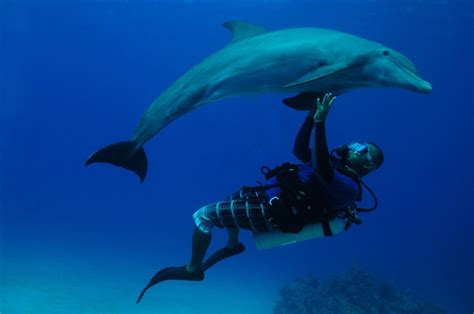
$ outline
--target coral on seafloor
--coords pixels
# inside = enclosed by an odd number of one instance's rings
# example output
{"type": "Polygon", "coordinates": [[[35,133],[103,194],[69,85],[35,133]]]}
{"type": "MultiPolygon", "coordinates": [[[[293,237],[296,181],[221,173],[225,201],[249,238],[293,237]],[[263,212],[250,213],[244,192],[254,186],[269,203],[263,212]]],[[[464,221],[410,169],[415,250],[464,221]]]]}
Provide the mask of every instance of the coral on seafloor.
{"type": "Polygon", "coordinates": [[[407,289],[400,289],[389,283],[376,279],[371,273],[354,264],[341,276],[330,280],[322,281],[311,275],[299,278],[281,288],[279,294],[279,298],[274,308],[274,314],[378,314],[382,313],[387,314],[401,313],[406,314],[434,314],[447,313],[442,308],[419,300],[414,293],[407,289]]]}

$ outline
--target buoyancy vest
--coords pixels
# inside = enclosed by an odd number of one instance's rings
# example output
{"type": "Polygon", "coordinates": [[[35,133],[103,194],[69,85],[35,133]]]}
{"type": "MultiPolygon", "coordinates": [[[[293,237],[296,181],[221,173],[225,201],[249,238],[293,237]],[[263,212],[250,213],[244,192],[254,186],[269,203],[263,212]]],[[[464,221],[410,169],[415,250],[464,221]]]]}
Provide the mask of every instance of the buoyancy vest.
{"type": "Polygon", "coordinates": [[[313,170],[308,171],[307,165],[298,165],[290,163],[286,163],[271,170],[267,167],[262,167],[262,171],[266,177],[269,188],[266,193],[272,216],[282,232],[287,232],[296,233],[300,232],[305,224],[317,223],[321,223],[326,234],[330,235],[329,220],[334,219],[339,211],[330,210],[325,192],[321,187],[321,185],[313,170]]]}
{"type": "MultiPolygon", "coordinates": [[[[320,190],[325,198],[326,205],[329,209],[334,210],[341,209],[348,206],[355,201],[360,201],[361,189],[358,179],[354,177],[349,173],[337,168],[334,169],[334,176],[330,182],[325,182],[316,174],[314,168],[309,164],[299,164],[294,167],[298,172],[298,177],[302,185],[303,184],[313,185],[314,189],[320,190]]],[[[281,191],[277,177],[273,175],[267,180],[266,185],[270,187],[264,191],[268,198],[278,195],[281,191]]],[[[278,171],[283,171],[286,164],[270,170],[266,170],[266,173],[270,171],[273,174],[278,171]]]]}

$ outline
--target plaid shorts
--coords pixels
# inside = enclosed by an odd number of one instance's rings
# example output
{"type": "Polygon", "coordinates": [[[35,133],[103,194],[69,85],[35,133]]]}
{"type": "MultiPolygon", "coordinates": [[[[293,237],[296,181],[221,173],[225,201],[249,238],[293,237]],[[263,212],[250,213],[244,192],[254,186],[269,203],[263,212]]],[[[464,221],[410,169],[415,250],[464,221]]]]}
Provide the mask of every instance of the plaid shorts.
{"type": "Polygon", "coordinates": [[[208,205],[202,207],[193,214],[193,217],[196,225],[203,233],[210,234],[212,227],[225,228],[240,228],[260,232],[273,230],[276,226],[272,222],[269,211],[269,206],[262,192],[257,192],[242,189],[232,194],[223,201],[208,205]]]}

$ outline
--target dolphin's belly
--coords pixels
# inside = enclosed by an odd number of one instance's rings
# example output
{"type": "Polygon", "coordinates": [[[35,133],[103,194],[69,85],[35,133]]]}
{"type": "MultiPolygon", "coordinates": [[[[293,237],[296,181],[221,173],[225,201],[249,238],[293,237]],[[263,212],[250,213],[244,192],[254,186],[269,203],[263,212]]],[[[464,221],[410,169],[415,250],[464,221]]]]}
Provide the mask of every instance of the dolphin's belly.
{"type": "Polygon", "coordinates": [[[304,70],[298,70],[298,66],[288,67],[275,66],[271,67],[256,67],[252,69],[236,71],[229,70],[230,73],[222,73],[214,79],[210,81],[207,90],[205,102],[213,101],[234,96],[253,94],[258,93],[279,92],[283,92],[287,90],[286,86],[302,74],[304,70]]]}

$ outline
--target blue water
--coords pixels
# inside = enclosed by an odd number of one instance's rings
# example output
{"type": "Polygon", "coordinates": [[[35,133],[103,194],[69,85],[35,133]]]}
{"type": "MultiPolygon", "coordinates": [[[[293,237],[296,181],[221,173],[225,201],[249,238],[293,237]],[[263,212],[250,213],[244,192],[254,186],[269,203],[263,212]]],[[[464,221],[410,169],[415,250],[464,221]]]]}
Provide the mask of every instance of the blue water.
{"type": "MultiPolygon", "coordinates": [[[[359,263],[378,276],[410,288],[429,301],[445,307],[451,313],[471,313],[474,309],[473,193],[474,115],[473,104],[474,6],[467,1],[135,1],[2,1],[0,5],[0,268],[0,313],[62,313],[271,313],[279,287],[296,276],[311,272],[324,278],[344,271],[351,263],[359,263]],[[242,255],[225,261],[208,272],[204,282],[165,282],[150,290],[140,305],[135,304],[136,296],[151,275],[163,267],[185,264],[189,258],[193,211],[205,204],[217,201],[241,186],[261,179],[259,168],[265,164],[273,166],[288,160],[296,161],[292,153],[293,140],[305,114],[282,106],[280,99],[286,95],[261,95],[220,101],[197,109],[172,123],[145,146],[149,160],[148,179],[141,185],[133,174],[111,166],[82,166],[89,153],[105,145],[129,138],[141,114],[159,94],[189,68],[230,41],[230,33],[220,25],[230,19],[240,19],[274,29],[299,26],[331,28],[378,41],[407,55],[416,65],[422,77],[432,83],[433,92],[427,96],[396,89],[358,90],[339,96],[326,122],[330,147],[360,139],[378,142],[385,152],[385,165],[365,180],[377,193],[381,205],[375,213],[363,216],[363,224],[334,237],[303,242],[279,248],[257,251],[248,232],[241,233],[248,250],[242,255]]],[[[225,244],[225,231],[215,230],[211,251],[225,244]]]]}

